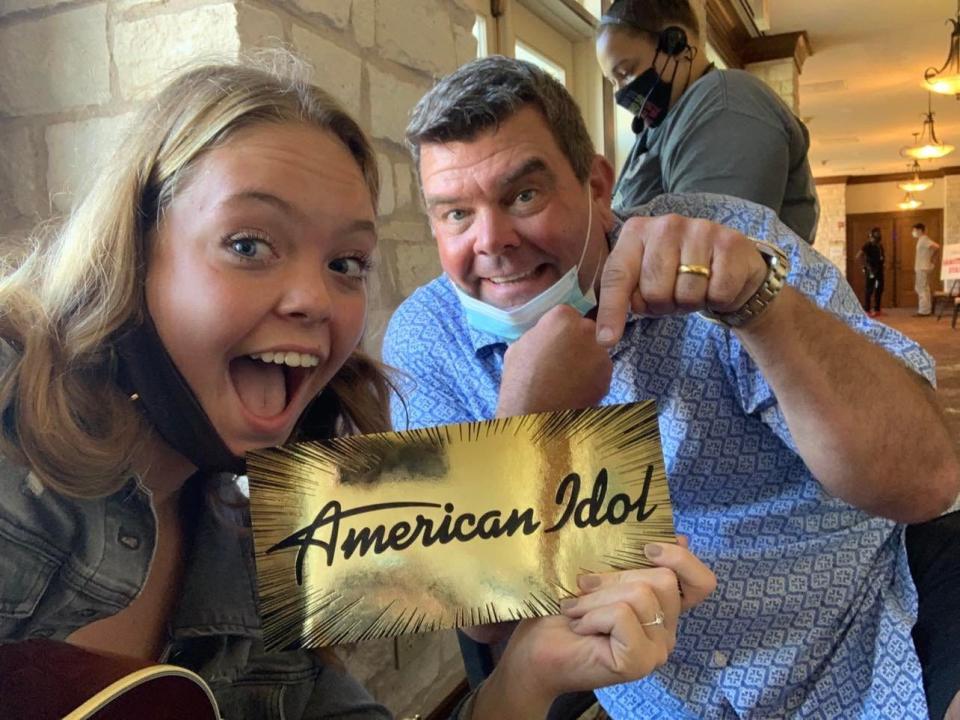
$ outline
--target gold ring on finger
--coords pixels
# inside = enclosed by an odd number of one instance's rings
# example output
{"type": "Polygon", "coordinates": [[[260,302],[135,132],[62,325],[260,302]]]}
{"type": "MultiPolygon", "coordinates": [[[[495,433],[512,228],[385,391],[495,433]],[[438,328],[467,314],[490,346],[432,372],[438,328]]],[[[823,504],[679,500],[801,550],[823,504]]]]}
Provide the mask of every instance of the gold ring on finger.
{"type": "Polygon", "coordinates": [[[712,273],[710,268],[708,266],[695,264],[680,264],[678,268],[678,274],[692,274],[702,276],[706,278],[710,278],[712,273]]]}

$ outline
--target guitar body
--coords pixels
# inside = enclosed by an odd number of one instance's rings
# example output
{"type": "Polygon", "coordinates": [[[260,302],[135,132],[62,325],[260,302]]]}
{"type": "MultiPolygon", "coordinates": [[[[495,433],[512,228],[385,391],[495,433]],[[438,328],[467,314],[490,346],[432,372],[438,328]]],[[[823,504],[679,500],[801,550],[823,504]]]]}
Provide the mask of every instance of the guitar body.
{"type": "Polygon", "coordinates": [[[171,665],[160,665],[121,656],[93,652],[65,643],[47,640],[30,640],[0,645],[0,717],[8,720],[221,720],[211,691],[201,678],[191,671],[171,665]]]}

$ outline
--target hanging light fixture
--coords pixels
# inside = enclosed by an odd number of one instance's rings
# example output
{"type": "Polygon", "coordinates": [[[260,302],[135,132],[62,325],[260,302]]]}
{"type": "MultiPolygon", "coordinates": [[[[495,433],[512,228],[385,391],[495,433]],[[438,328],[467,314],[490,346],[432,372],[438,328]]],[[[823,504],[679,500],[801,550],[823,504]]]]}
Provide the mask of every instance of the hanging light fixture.
{"type": "Polygon", "coordinates": [[[928,189],[933,186],[933,181],[929,180],[924,180],[920,178],[920,166],[918,161],[914,160],[910,168],[913,172],[913,177],[909,180],[898,184],[898,187],[908,193],[921,192],[928,189]]]}
{"type": "Polygon", "coordinates": [[[937,137],[935,131],[931,97],[928,92],[928,111],[925,115],[922,132],[914,134],[915,141],[912,146],[907,146],[901,149],[901,155],[905,157],[911,157],[915,159],[932,159],[941,158],[953,152],[954,146],[941,142],[937,137]]]}
{"type": "Polygon", "coordinates": [[[907,192],[903,200],[898,204],[898,208],[902,210],[912,210],[922,206],[923,202],[913,197],[912,193],[907,192]]]}
{"type": "Polygon", "coordinates": [[[946,62],[939,70],[933,67],[928,68],[924,74],[927,87],[934,92],[947,95],[954,94],[960,101],[960,0],[958,0],[957,20],[948,18],[947,23],[953,23],[953,29],[950,38],[950,46],[946,62]]]}

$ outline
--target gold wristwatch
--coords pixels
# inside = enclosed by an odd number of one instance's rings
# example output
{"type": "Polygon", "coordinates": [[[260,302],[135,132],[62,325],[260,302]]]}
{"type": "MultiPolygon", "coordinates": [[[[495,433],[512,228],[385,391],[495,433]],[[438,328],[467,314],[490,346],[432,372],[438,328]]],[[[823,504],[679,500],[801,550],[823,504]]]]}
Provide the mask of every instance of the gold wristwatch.
{"type": "Polygon", "coordinates": [[[767,264],[767,275],[757,291],[737,310],[727,313],[722,313],[705,310],[701,311],[702,316],[731,328],[740,328],[762,314],[783,288],[790,268],[789,260],[781,249],[769,243],[750,237],[767,264]]]}

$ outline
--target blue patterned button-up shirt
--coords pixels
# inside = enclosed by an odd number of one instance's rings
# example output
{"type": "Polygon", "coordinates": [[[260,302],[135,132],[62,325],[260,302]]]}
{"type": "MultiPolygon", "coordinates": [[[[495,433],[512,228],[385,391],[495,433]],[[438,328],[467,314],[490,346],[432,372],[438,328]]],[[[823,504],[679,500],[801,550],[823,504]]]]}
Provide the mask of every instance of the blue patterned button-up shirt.
{"type": "MultiPolygon", "coordinates": [[[[731,332],[694,314],[660,319],[630,318],[622,341],[613,349],[614,375],[603,405],[655,398],[677,531],[690,537],[691,549],[717,573],[718,591],[682,618],[676,648],[665,666],[644,680],[597,690],[599,702],[615,720],[639,718],[927,718],[920,668],[910,634],[916,611],[916,594],[907,565],[901,525],[867,514],[827,494],[799,457],[775,395],[749,355],[731,332]]],[[[393,316],[384,342],[384,361],[402,370],[402,402],[393,403],[394,427],[404,429],[494,417],[506,345],[469,327],[448,278],[440,277],[413,293],[393,316]]],[[[713,220],[782,247],[792,261],[788,284],[894,355],[933,384],[933,361],[920,347],[899,333],[867,318],[839,270],[782,225],[772,211],[744,200],[705,195],[664,195],[635,210],[636,215],[678,214],[713,220]]]]}

